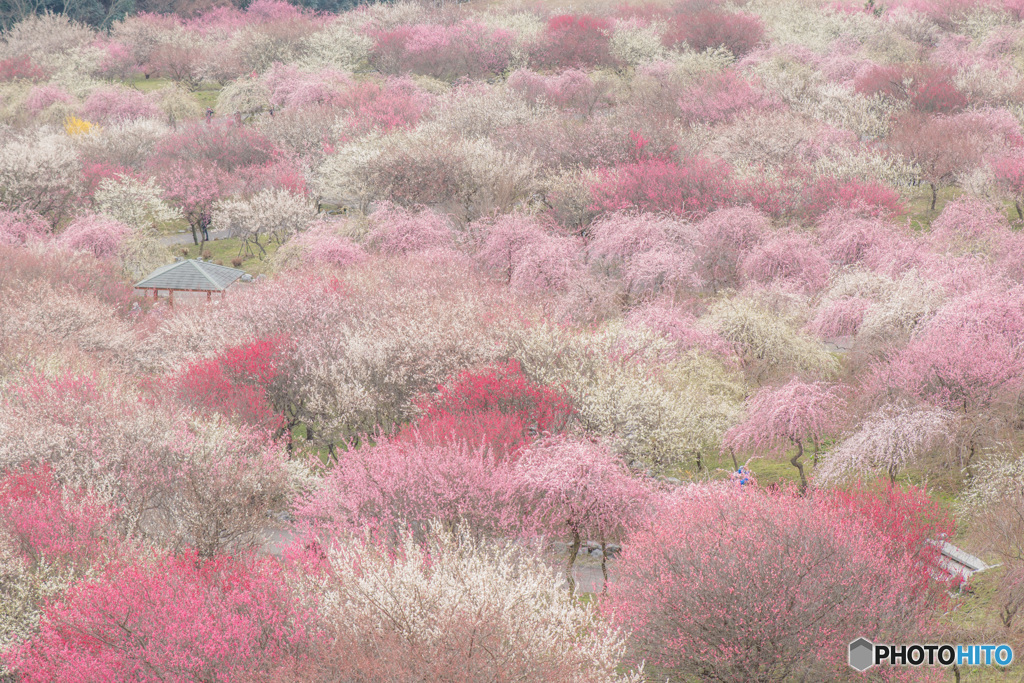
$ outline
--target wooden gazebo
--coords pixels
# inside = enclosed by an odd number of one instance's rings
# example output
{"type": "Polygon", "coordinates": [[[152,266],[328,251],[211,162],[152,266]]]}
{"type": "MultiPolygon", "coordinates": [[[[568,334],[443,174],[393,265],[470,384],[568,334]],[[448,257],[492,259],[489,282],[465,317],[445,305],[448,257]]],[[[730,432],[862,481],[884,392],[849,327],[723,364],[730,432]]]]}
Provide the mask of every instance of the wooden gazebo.
{"type": "Polygon", "coordinates": [[[142,280],[134,285],[135,289],[146,291],[152,290],[154,299],[158,298],[161,290],[167,290],[170,306],[174,304],[174,292],[207,292],[207,301],[211,301],[213,292],[220,292],[223,299],[224,292],[237,280],[246,275],[244,271],[195,259],[179,261],[159,268],[142,280]]]}

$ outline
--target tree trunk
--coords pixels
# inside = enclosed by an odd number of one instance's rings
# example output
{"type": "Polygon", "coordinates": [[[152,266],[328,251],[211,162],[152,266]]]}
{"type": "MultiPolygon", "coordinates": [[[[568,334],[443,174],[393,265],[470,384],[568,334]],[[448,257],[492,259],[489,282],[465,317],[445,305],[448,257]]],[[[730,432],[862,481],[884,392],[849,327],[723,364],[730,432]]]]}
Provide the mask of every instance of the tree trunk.
{"type": "Polygon", "coordinates": [[[1021,203],[1018,198],[1015,202],[1015,207],[1018,214],[1019,220],[1024,220],[1024,209],[1022,209],[1021,203]]]}
{"type": "Polygon", "coordinates": [[[736,459],[735,453],[734,449],[730,447],[729,451],[734,466],[734,470],[738,472],[740,468],[736,459]]]}
{"type": "Polygon", "coordinates": [[[581,539],[578,530],[573,529],[573,543],[570,549],[569,557],[566,566],[566,577],[570,592],[574,595],[576,588],[576,584],[572,572],[577,554],[581,546],[581,539]]]}
{"type": "Polygon", "coordinates": [[[937,185],[934,183],[929,183],[931,190],[931,198],[930,211],[933,212],[935,211],[937,199],[937,185]]]}
{"type": "Polygon", "coordinates": [[[608,579],[607,560],[607,545],[602,538],[601,547],[602,553],[601,566],[603,578],[602,591],[602,595],[607,594],[608,579]]]}
{"type": "Polygon", "coordinates": [[[190,225],[194,243],[197,246],[201,245],[198,236],[196,227],[193,223],[192,225],[190,225]]]}
{"type": "Polygon", "coordinates": [[[803,456],[803,448],[801,440],[797,440],[796,443],[798,451],[797,454],[792,457],[790,461],[793,466],[796,467],[799,473],[801,482],[800,493],[804,494],[808,488],[808,484],[805,475],[803,466],[799,459],[803,456]]]}

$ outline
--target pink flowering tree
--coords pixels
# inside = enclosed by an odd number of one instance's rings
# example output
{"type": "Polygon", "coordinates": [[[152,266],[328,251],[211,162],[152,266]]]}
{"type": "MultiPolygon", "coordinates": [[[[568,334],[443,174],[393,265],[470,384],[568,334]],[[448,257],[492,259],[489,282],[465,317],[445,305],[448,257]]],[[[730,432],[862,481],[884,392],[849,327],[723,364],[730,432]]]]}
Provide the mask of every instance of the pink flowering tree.
{"type": "Polygon", "coordinates": [[[1015,417],[1017,400],[1024,375],[1024,311],[1018,289],[1010,290],[982,288],[977,291],[950,301],[914,336],[906,346],[872,368],[868,383],[869,390],[881,397],[923,401],[956,413],[960,416],[961,465],[969,467],[978,447],[1015,417]]]}
{"type": "Polygon", "coordinates": [[[367,245],[378,252],[388,255],[396,255],[414,252],[448,248],[454,244],[452,232],[443,216],[429,209],[414,211],[386,203],[369,216],[370,231],[366,239],[367,245]]]}
{"type": "Polygon", "coordinates": [[[38,242],[46,238],[50,229],[49,223],[39,216],[31,212],[0,211],[0,244],[10,246],[19,246],[24,244],[38,242]]]}
{"type": "Polygon", "coordinates": [[[51,602],[44,611],[38,633],[3,654],[4,662],[27,683],[80,679],[84,672],[100,680],[180,681],[191,680],[243,681],[268,680],[275,675],[285,675],[297,665],[315,635],[312,612],[289,595],[285,575],[273,560],[220,557],[205,561],[188,553],[112,565],[97,577],[76,584],[64,599],[51,602]]]}
{"type": "Polygon", "coordinates": [[[971,197],[966,197],[949,202],[943,209],[940,215],[932,222],[930,235],[931,241],[936,249],[953,255],[976,254],[987,256],[997,253],[1003,242],[1011,236],[1010,226],[1001,211],[990,202],[971,197]]]}
{"type": "Polygon", "coordinates": [[[697,272],[702,281],[706,282],[714,292],[723,287],[738,287],[742,261],[770,231],[771,223],[765,215],[750,207],[737,207],[717,210],[709,214],[697,224],[698,245],[697,250],[697,272]]]}
{"type": "Polygon", "coordinates": [[[930,632],[941,597],[927,590],[913,554],[891,553],[889,544],[873,525],[814,496],[774,495],[731,487],[696,486],[666,498],[656,511],[636,525],[623,543],[623,552],[604,608],[615,623],[632,631],[631,650],[634,661],[644,660],[661,674],[729,682],[789,680],[796,675],[816,680],[832,680],[847,675],[846,647],[835,647],[868,632],[887,642],[913,642],[930,632]]]}
{"type": "Polygon", "coordinates": [[[788,460],[799,472],[801,493],[806,491],[808,485],[801,459],[804,454],[804,444],[808,442],[816,444],[826,435],[836,430],[844,418],[845,402],[836,389],[821,383],[807,383],[795,378],[783,387],[764,387],[747,401],[747,415],[744,421],[726,432],[723,442],[726,447],[745,452],[784,455],[795,445],[796,453],[788,460]]]}
{"type": "Polygon", "coordinates": [[[595,81],[586,72],[579,69],[568,69],[556,75],[545,76],[526,70],[518,70],[508,77],[508,87],[519,94],[531,104],[544,104],[575,111],[589,116],[598,106],[608,104],[609,96],[607,83],[603,81],[595,81]]]}
{"type": "Polygon", "coordinates": [[[165,189],[165,198],[180,208],[190,226],[195,245],[200,245],[200,228],[204,221],[211,220],[213,207],[217,201],[230,195],[236,189],[236,178],[215,164],[198,162],[179,161],[160,171],[159,182],[165,189]]]}
{"type": "Polygon", "coordinates": [[[419,24],[400,26],[390,30],[375,32],[373,36],[376,42],[371,54],[371,63],[385,73],[409,72],[452,80],[460,76],[479,77],[503,71],[507,67],[514,45],[513,35],[502,29],[493,29],[472,20],[464,20],[450,25],[419,24]]]}
{"type": "Polygon", "coordinates": [[[827,282],[829,273],[829,265],[822,253],[805,235],[784,232],[777,234],[755,246],[742,261],[741,272],[746,280],[763,284],[774,283],[813,293],[821,290],[827,282]]]}
{"type": "Polygon", "coordinates": [[[531,63],[543,68],[553,69],[566,68],[591,68],[601,66],[613,66],[617,63],[610,51],[610,43],[613,24],[609,18],[585,15],[559,15],[550,18],[544,34],[534,47],[531,63]]]}
{"type": "Polygon", "coordinates": [[[82,113],[88,120],[107,123],[144,118],[161,118],[160,110],[146,95],[139,91],[126,88],[114,87],[96,89],[85,100],[82,107],[82,113]]]}
{"type": "Polygon", "coordinates": [[[504,527],[509,513],[509,466],[499,462],[486,446],[470,447],[464,442],[437,444],[424,443],[413,434],[410,438],[381,440],[376,445],[338,450],[336,463],[317,490],[297,503],[295,512],[301,526],[326,541],[343,532],[369,530],[380,542],[395,543],[403,529],[411,528],[419,534],[425,533],[433,519],[451,529],[463,522],[476,534],[494,533],[504,527]]]}
{"type": "Polygon", "coordinates": [[[592,210],[606,212],[630,209],[648,212],[662,211],[687,216],[702,216],[713,210],[727,205],[732,197],[731,167],[723,161],[712,161],[700,156],[694,156],[678,162],[667,158],[642,159],[613,168],[602,170],[597,181],[590,188],[595,201],[592,210]]]}
{"type": "Polygon", "coordinates": [[[1021,206],[1024,199],[1024,155],[1016,149],[1014,153],[1001,155],[992,160],[990,164],[998,188],[1004,195],[1013,201],[1020,221],[1024,221],[1024,207],[1021,206]]]}
{"type": "Polygon", "coordinates": [[[132,231],[130,227],[116,220],[100,214],[87,214],[78,217],[66,228],[61,232],[57,239],[58,243],[73,250],[91,253],[98,258],[112,258],[117,256],[122,241],[130,235],[132,231]]]}
{"type": "MultiPolygon", "coordinates": [[[[682,5],[685,10],[677,15],[662,38],[663,43],[668,47],[675,47],[684,43],[695,51],[702,52],[710,48],[726,47],[737,59],[754,49],[764,36],[764,26],[757,17],[741,13],[708,9],[696,11],[685,11],[686,5],[682,5]]],[[[704,7],[694,2],[693,7],[704,7]]]]}
{"type": "Polygon", "coordinates": [[[571,541],[565,573],[571,591],[576,590],[572,570],[584,536],[592,535],[601,543],[603,572],[606,586],[608,579],[606,560],[608,542],[619,539],[635,515],[642,511],[650,494],[648,488],[631,476],[619,458],[601,445],[554,437],[538,443],[525,451],[516,466],[515,477],[519,489],[527,498],[525,528],[530,533],[544,532],[568,535],[571,541]]]}
{"type": "Polygon", "coordinates": [[[591,240],[588,249],[589,255],[606,265],[613,274],[620,276],[625,281],[627,298],[636,291],[666,289],[672,291],[679,287],[692,287],[701,284],[695,272],[696,250],[698,246],[698,239],[692,226],[671,217],[646,213],[635,214],[619,212],[598,219],[590,227],[591,240]]]}
{"type": "Polygon", "coordinates": [[[35,115],[39,115],[42,111],[56,103],[60,103],[69,105],[75,102],[74,98],[63,89],[56,85],[50,84],[42,84],[34,87],[29,92],[25,100],[25,106],[29,111],[35,115]]]}
{"type": "Polygon", "coordinates": [[[880,218],[864,217],[837,207],[821,216],[816,223],[816,237],[827,259],[836,265],[845,266],[861,263],[874,253],[887,250],[890,245],[899,235],[896,227],[880,218]]]}
{"type": "Polygon", "coordinates": [[[345,267],[363,262],[367,257],[366,252],[349,238],[337,233],[334,225],[327,220],[314,224],[311,228],[293,237],[288,243],[301,251],[303,262],[310,265],[321,266],[345,267]]]}
{"type": "Polygon", "coordinates": [[[552,229],[531,217],[515,214],[498,217],[493,221],[475,223],[473,227],[481,231],[480,246],[474,257],[479,263],[516,289],[531,291],[539,291],[564,286],[579,269],[577,254],[581,243],[576,239],[552,234],[552,229]]]}
{"type": "Polygon", "coordinates": [[[772,99],[752,86],[749,81],[736,75],[732,69],[702,80],[693,86],[680,93],[678,104],[679,114],[689,125],[728,123],[738,116],[747,113],[753,113],[770,107],[773,103],[772,99]]]}

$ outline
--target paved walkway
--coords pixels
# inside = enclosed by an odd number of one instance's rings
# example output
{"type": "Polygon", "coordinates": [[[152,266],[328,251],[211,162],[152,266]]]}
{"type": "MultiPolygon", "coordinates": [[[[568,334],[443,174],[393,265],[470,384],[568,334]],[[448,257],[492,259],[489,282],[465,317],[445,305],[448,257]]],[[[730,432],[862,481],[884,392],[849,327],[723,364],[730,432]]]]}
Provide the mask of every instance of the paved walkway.
{"type": "MultiPolygon", "coordinates": [[[[187,231],[163,236],[158,238],[159,243],[163,246],[190,245],[194,245],[191,229],[187,231]]],[[[225,239],[229,237],[229,230],[209,231],[210,241],[225,239]]]]}

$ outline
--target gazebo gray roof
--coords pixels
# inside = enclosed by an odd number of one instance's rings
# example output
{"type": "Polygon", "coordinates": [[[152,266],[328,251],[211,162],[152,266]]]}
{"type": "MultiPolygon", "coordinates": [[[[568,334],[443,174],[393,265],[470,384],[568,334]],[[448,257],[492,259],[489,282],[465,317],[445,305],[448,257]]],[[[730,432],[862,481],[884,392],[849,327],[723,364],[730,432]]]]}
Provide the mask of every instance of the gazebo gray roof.
{"type": "Polygon", "coordinates": [[[135,285],[136,288],[186,291],[224,291],[233,283],[244,275],[244,271],[193,259],[176,262],[159,268],[135,285]]]}

